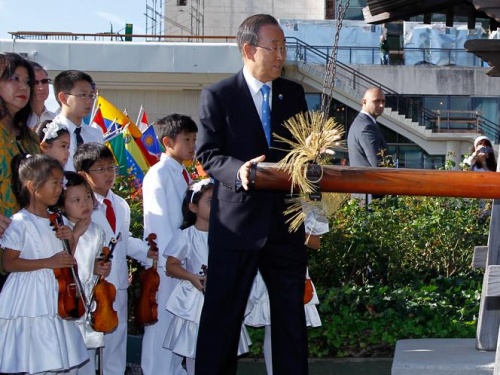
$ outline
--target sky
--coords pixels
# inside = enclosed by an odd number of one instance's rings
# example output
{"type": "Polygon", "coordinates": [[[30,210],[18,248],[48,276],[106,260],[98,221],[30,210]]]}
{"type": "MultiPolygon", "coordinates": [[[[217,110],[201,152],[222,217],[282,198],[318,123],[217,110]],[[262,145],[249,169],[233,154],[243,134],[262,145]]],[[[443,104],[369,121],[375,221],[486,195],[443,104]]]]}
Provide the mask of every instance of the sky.
{"type": "MultiPolygon", "coordinates": [[[[125,23],[133,23],[133,34],[146,34],[146,4],[153,8],[153,3],[157,4],[158,12],[161,1],[149,0],[0,0],[0,39],[12,39],[8,32],[23,31],[49,31],[83,33],[95,33],[110,32],[112,27],[113,32],[124,33],[125,23]]],[[[148,20],[148,25],[151,26],[151,20],[148,20]]]]}

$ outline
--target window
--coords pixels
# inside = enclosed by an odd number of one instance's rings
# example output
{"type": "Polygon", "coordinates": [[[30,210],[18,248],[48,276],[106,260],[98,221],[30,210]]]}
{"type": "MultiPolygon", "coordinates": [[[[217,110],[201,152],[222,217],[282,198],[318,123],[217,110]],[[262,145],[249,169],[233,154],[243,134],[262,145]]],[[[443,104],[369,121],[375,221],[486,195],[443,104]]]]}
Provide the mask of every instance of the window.
{"type": "Polygon", "coordinates": [[[187,0],[177,0],[177,5],[180,6],[187,6],[187,0]]]}

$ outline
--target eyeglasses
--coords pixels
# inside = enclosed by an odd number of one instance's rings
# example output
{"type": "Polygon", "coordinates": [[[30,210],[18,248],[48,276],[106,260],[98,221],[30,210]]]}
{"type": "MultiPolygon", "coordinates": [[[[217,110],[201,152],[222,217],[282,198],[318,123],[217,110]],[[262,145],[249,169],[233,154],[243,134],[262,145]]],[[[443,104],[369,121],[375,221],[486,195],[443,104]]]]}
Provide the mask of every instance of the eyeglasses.
{"type": "Polygon", "coordinates": [[[94,169],[90,169],[89,172],[94,172],[98,174],[103,174],[107,172],[111,172],[118,173],[120,169],[120,167],[118,166],[111,166],[107,167],[103,167],[94,169]]]}
{"type": "Polygon", "coordinates": [[[286,55],[288,48],[285,44],[285,46],[267,47],[255,44],[253,45],[256,47],[261,48],[266,50],[275,54],[279,53],[277,52],[279,51],[281,55],[286,55]]]}
{"type": "Polygon", "coordinates": [[[52,82],[53,81],[49,78],[45,78],[45,79],[38,80],[34,80],[34,85],[36,86],[40,84],[45,85],[46,85],[52,82]]]}
{"type": "Polygon", "coordinates": [[[89,99],[90,100],[95,100],[97,96],[96,93],[92,92],[90,93],[75,94],[69,93],[64,93],[68,95],[74,96],[80,99],[85,100],[89,99]]]}

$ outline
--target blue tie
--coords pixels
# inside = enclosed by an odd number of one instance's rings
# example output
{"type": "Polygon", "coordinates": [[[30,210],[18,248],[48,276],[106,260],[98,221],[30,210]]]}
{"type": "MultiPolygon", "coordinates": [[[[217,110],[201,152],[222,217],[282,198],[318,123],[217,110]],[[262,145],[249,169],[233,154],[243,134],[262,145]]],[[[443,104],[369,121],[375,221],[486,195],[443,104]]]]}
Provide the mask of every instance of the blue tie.
{"type": "Polygon", "coordinates": [[[269,99],[270,87],[265,84],[261,87],[260,91],[263,97],[262,106],[262,123],[266,138],[269,147],[271,143],[271,112],[269,103],[269,99]]]}

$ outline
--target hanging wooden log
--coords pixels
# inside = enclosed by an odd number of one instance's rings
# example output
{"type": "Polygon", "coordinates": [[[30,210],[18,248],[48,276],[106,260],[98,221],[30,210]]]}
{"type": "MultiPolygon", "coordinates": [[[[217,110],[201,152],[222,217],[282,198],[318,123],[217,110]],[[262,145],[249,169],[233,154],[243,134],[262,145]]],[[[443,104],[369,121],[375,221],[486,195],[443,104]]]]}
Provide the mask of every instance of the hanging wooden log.
{"type": "MultiPolygon", "coordinates": [[[[500,173],[488,172],[454,171],[429,170],[425,169],[406,169],[338,166],[322,166],[322,176],[319,183],[320,191],[327,192],[362,193],[383,195],[436,196],[474,198],[500,198],[500,173]]],[[[256,169],[255,188],[259,190],[268,190],[291,191],[291,179],[286,171],[278,169],[275,163],[258,163],[256,169]]]]}

